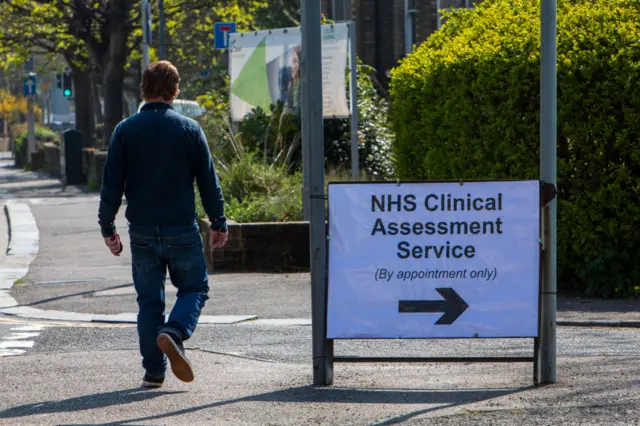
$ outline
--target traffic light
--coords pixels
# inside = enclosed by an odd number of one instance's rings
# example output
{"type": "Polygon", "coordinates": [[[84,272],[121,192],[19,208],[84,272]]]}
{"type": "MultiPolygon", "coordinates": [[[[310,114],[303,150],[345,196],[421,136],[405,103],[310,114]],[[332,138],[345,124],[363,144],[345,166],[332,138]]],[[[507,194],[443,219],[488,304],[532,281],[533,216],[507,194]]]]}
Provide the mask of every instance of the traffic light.
{"type": "Polygon", "coordinates": [[[58,73],[57,75],[56,73],[56,77],[57,87],[58,89],[62,89],[62,74],[58,73]]]}
{"type": "Polygon", "coordinates": [[[64,97],[72,97],[73,93],[72,81],[71,77],[71,73],[67,72],[65,72],[62,76],[62,88],[64,97]]]}

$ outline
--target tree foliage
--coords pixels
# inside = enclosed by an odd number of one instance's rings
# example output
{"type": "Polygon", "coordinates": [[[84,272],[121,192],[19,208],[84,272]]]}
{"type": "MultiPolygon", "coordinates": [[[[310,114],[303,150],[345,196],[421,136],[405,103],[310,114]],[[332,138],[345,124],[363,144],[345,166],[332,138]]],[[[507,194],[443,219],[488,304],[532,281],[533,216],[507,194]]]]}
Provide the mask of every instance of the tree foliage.
{"type": "MultiPolygon", "coordinates": [[[[192,99],[214,87],[223,87],[228,67],[228,52],[224,50],[216,50],[214,42],[214,23],[219,22],[236,22],[238,31],[248,31],[295,26],[299,25],[299,0],[228,0],[209,3],[207,7],[185,7],[182,0],[168,0],[165,2],[167,21],[167,33],[166,38],[168,58],[177,65],[183,78],[182,96],[192,99]]],[[[154,37],[152,56],[157,59],[159,44],[158,37],[154,37]]],[[[154,27],[154,35],[158,34],[157,21],[154,27]]]]}
{"type": "Polygon", "coordinates": [[[107,137],[118,121],[122,119],[122,91],[125,69],[130,51],[127,47],[127,43],[133,32],[138,13],[134,8],[135,1],[131,0],[4,0],[0,5],[0,17],[4,25],[0,38],[4,50],[19,59],[24,59],[35,50],[51,55],[59,54],[63,56],[72,70],[76,89],[76,120],[79,126],[83,126],[83,133],[93,134],[93,105],[92,92],[89,70],[95,69],[101,75],[105,108],[105,125],[107,137]],[[87,122],[92,124],[86,127],[87,122]]]}
{"type": "Polygon", "coordinates": [[[21,114],[27,114],[27,102],[25,98],[19,98],[13,95],[6,90],[0,89],[0,117],[11,123],[19,120],[21,114]]]}
{"type": "MultiPolygon", "coordinates": [[[[640,85],[640,13],[635,0],[567,0],[559,3],[558,30],[558,110],[559,270],[561,287],[596,296],[636,296],[640,288],[640,233],[636,224],[640,214],[640,151],[637,147],[640,136],[640,85]]],[[[392,77],[393,121],[397,139],[395,150],[400,178],[407,179],[494,179],[518,178],[537,179],[539,175],[539,59],[539,0],[488,0],[477,5],[475,10],[458,10],[450,13],[446,24],[394,70],[392,77]]]]}
{"type": "MultiPolygon", "coordinates": [[[[141,70],[133,65],[140,63],[142,38],[140,0],[3,0],[0,4],[0,18],[4,25],[0,33],[0,55],[7,62],[22,64],[28,55],[36,51],[51,55],[63,55],[74,72],[74,83],[82,90],[76,90],[82,105],[76,104],[76,111],[82,112],[91,111],[90,116],[77,117],[78,122],[93,121],[94,102],[89,72],[97,74],[97,80],[102,90],[101,99],[104,103],[104,119],[103,136],[105,144],[114,126],[123,118],[123,92],[128,69],[134,70],[133,83],[129,89],[137,93],[137,76],[141,70]]],[[[217,86],[223,83],[226,54],[214,49],[213,28],[215,21],[237,21],[239,30],[261,29],[273,25],[297,26],[298,0],[278,0],[269,2],[262,0],[220,0],[213,2],[206,0],[165,0],[167,58],[177,64],[184,78],[183,96],[193,97],[209,89],[212,83],[217,86]]],[[[158,7],[153,7],[153,39],[152,60],[158,59],[158,7]]],[[[93,126],[84,130],[93,133],[93,126]]]]}

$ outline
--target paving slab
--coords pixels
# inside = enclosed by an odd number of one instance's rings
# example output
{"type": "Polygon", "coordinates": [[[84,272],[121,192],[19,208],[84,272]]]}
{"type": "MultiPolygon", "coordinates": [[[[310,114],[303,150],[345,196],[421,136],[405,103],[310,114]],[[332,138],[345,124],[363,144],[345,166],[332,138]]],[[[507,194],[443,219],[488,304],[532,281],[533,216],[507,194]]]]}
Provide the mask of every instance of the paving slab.
{"type": "MultiPolygon", "coordinates": [[[[15,286],[11,294],[23,305],[36,306],[40,309],[102,315],[110,315],[137,312],[135,291],[114,288],[131,283],[131,270],[126,221],[121,210],[116,222],[122,236],[125,250],[121,257],[114,257],[109,254],[100,235],[96,222],[97,208],[96,199],[79,199],[74,204],[50,204],[44,201],[31,205],[31,209],[38,223],[40,237],[39,252],[22,284],[15,286]]],[[[256,274],[211,275],[211,299],[205,307],[203,315],[256,315],[277,318],[281,316],[297,318],[304,317],[310,306],[308,274],[290,275],[256,274]]],[[[168,280],[166,288],[167,294],[167,309],[171,309],[175,301],[175,289],[168,280]]]]}

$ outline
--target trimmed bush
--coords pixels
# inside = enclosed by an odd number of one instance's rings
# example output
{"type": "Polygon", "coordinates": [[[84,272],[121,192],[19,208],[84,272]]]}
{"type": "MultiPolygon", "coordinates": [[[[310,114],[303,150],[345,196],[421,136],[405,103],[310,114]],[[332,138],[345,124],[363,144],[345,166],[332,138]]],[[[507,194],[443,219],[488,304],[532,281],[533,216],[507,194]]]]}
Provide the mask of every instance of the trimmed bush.
{"type": "MultiPolygon", "coordinates": [[[[635,0],[566,0],[558,4],[558,73],[559,283],[562,289],[600,297],[637,297],[640,291],[640,168],[640,115],[640,11],[635,0]]],[[[441,29],[420,46],[392,73],[393,124],[396,134],[395,152],[399,177],[403,179],[472,179],[539,178],[539,0],[487,0],[472,10],[453,10],[441,29]]]]}
{"type": "MultiPolygon", "coordinates": [[[[25,166],[30,162],[27,156],[28,130],[24,130],[15,140],[16,153],[19,166],[25,166]]],[[[51,142],[55,141],[57,136],[55,132],[51,131],[48,127],[36,126],[35,133],[36,145],[42,144],[46,142],[51,142]]]]}

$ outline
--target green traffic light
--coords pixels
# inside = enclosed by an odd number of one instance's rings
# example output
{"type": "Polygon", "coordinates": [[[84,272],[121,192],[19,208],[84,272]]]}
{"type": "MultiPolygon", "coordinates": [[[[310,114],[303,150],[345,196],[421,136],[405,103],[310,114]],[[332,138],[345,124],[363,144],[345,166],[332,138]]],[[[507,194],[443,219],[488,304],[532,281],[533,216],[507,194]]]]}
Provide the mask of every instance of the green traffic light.
{"type": "Polygon", "coordinates": [[[64,92],[64,96],[67,97],[71,96],[71,90],[69,89],[65,89],[64,92]]]}

